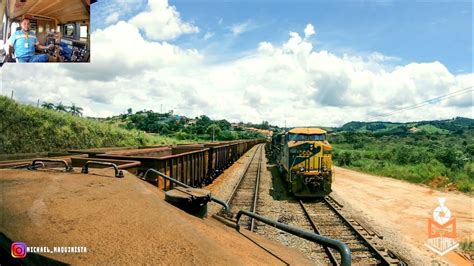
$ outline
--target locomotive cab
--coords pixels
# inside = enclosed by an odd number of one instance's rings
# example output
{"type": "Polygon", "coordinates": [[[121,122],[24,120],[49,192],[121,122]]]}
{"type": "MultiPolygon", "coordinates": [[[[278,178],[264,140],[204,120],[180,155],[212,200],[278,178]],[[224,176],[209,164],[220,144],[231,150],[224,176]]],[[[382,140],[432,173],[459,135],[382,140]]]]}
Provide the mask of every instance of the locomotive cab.
{"type": "MultiPolygon", "coordinates": [[[[89,62],[90,48],[90,4],[97,1],[91,0],[58,0],[52,1],[46,0],[5,0],[0,2],[0,25],[2,25],[0,47],[0,66],[7,62],[12,63],[20,62],[17,57],[17,52],[9,40],[11,36],[21,30],[20,23],[25,18],[29,18],[29,33],[33,33],[33,40],[41,45],[50,48],[42,49],[35,46],[34,55],[40,55],[49,62],[89,62]]],[[[20,38],[24,35],[18,34],[20,38]]],[[[28,35],[25,37],[28,42],[28,35]]],[[[28,48],[27,43],[24,48],[28,48]]]]}
{"type": "Polygon", "coordinates": [[[332,177],[332,148],[327,139],[327,132],[319,128],[293,128],[284,134],[281,140],[280,150],[276,150],[280,155],[277,159],[281,170],[285,177],[293,194],[300,197],[320,197],[328,195],[331,191],[332,177]]]}

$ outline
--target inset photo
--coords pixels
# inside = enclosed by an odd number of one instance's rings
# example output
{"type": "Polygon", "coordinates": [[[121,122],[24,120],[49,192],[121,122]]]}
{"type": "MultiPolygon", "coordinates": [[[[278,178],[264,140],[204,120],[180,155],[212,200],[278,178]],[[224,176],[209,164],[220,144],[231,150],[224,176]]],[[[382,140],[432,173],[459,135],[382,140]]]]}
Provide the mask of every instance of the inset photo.
{"type": "Polygon", "coordinates": [[[90,5],[97,1],[91,0],[57,0],[53,1],[47,0],[3,0],[0,4],[0,21],[2,28],[0,35],[0,64],[9,63],[64,63],[75,63],[90,62],[90,5]]]}

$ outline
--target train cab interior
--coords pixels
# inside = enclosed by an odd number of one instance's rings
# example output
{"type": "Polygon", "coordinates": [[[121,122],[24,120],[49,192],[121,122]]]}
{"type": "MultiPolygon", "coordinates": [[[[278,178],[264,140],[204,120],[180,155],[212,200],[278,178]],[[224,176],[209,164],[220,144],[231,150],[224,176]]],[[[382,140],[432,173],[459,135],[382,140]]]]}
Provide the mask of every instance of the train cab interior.
{"type": "Polygon", "coordinates": [[[50,48],[41,50],[36,47],[35,54],[48,54],[48,62],[90,62],[90,4],[98,1],[89,0],[2,0],[0,3],[0,25],[2,25],[0,47],[0,63],[16,63],[14,48],[8,45],[7,41],[14,32],[21,29],[19,24],[24,17],[30,19],[30,30],[35,32],[39,44],[46,46],[53,44],[50,48]]]}

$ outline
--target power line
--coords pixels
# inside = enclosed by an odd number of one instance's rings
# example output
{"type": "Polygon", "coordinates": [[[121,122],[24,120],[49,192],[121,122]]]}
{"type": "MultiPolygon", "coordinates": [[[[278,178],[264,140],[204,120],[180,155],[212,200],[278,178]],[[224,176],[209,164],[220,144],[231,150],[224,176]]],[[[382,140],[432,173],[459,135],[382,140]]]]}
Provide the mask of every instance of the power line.
{"type": "Polygon", "coordinates": [[[468,92],[472,92],[474,87],[474,86],[470,86],[444,95],[429,99],[424,101],[407,107],[401,108],[391,112],[379,115],[373,116],[374,117],[383,117],[390,116],[394,114],[408,110],[410,110],[425,106],[426,105],[435,103],[445,99],[451,98],[460,95],[464,94],[468,92]]]}

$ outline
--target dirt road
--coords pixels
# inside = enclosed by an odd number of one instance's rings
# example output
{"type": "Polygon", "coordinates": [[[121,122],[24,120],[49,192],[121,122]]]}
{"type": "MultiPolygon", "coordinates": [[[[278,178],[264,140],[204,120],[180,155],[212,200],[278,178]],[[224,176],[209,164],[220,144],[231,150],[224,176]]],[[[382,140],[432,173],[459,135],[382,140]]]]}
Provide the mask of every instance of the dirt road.
{"type": "Polygon", "coordinates": [[[441,263],[472,265],[454,252],[450,252],[442,257],[429,250],[424,245],[427,240],[428,234],[427,221],[432,215],[434,209],[439,205],[438,198],[442,197],[446,198],[445,206],[450,209],[452,217],[456,217],[457,229],[457,241],[472,241],[474,237],[474,198],[460,192],[443,192],[391,178],[376,176],[336,167],[335,172],[335,181],[333,185],[333,193],[336,198],[344,202],[358,218],[373,226],[375,230],[380,232],[392,244],[394,249],[410,258],[411,262],[418,264],[431,264],[437,261],[441,263]]]}

